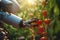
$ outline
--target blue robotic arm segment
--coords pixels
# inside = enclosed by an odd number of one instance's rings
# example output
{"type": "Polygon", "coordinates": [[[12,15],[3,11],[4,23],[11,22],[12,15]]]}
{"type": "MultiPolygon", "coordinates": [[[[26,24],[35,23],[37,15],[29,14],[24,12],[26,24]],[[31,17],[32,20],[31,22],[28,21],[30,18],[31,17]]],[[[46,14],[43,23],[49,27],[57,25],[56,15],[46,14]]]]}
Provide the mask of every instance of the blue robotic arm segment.
{"type": "Polygon", "coordinates": [[[6,23],[10,24],[16,27],[22,27],[23,26],[23,22],[22,18],[20,18],[17,16],[13,14],[11,14],[4,12],[0,12],[0,15],[3,15],[1,16],[0,17],[2,17],[2,19],[1,20],[6,23]]]}

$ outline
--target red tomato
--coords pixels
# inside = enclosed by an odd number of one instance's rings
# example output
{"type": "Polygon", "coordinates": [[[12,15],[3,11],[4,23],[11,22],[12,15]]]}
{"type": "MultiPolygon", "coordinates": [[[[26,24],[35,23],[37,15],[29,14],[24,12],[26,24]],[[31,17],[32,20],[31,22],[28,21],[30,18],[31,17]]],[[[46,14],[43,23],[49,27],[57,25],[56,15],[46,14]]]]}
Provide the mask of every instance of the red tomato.
{"type": "Polygon", "coordinates": [[[41,34],[45,31],[44,28],[45,27],[39,27],[38,29],[38,33],[41,34]]]}
{"type": "Polygon", "coordinates": [[[42,24],[42,20],[38,20],[37,23],[37,25],[41,25],[42,24]]]}
{"type": "Polygon", "coordinates": [[[40,40],[47,40],[47,37],[41,37],[40,40]]]}
{"type": "Polygon", "coordinates": [[[47,15],[47,11],[46,10],[42,10],[42,14],[45,18],[47,15]]]}
{"type": "Polygon", "coordinates": [[[48,25],[49,25],[49,24],[51,21],[51,19],[47,18],[45,19],[44,20],[45,24],[48,25]]]}

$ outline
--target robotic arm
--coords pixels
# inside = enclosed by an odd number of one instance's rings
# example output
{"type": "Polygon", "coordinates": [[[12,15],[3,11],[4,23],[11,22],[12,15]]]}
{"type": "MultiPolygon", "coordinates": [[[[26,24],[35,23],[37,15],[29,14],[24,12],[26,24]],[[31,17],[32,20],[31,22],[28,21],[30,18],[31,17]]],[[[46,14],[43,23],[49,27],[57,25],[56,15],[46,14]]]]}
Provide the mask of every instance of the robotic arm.
{"type": "Polygon", "coordinates": [[[9,24],[15,27],[19,27],[18,28],[22,27],[26,25],[29,26],[31,22],[36,21],[34,20],[28,20],[24,22],[23,22],[22,18],[21,18],[13,14],[16,13],[19,8],[18,4],[16,0],[15,1],[13,0],[9,1],[11,0],[1,0],[0,3],[0,9],[1,7],[0,14],[0,18],[2,22],[9,24]]]}
{"type": "Polygon", "coordinates": [[[23,23],[22,18],[17,17],[19,16],[14,15],[19,9],[18,2],[15,0],[1,0],[0,3],[0,17],[1,21],[7,23],[16,27],[24,26],[23,25],[23,23]],[[8,12],[8,13],[7,14],[7,12],[8,12]]]}
{"type": "Polygon", "coordinates": [[[6,12],[0,11],[0,20],[3,22],[11,25],[18,28],[26,26],[31,26],[29,25],[33,22],[35,22],[39,19],[33,18],[26,21],[23,21],[23,19],[13,14],[10,14],[6,12]]]}

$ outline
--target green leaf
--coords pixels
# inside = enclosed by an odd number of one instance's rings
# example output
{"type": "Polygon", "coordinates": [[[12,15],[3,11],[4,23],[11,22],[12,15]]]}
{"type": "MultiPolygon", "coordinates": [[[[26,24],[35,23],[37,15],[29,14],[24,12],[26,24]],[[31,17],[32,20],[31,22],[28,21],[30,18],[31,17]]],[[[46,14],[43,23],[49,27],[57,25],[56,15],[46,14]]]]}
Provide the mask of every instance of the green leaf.
{"type": "Polygon", "coordinates": [[[59,15],[59,9],[57,5],[55,5],[54,10],[54,15],[57,16],[59,15]]]}

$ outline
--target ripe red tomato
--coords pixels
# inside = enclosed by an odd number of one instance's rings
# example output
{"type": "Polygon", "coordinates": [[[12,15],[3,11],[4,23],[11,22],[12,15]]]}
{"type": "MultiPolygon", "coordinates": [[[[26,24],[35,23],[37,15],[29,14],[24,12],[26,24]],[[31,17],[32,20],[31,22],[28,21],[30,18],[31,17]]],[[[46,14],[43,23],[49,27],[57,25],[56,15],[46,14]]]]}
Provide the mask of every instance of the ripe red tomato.
{"type": "Polygon", "coordinates": [[[41,25],[42,24],[42,20],[38,20],[36,23],[38,24],[36,25],[41,25]]]}
{"type": "Polygon", "coordinates": [[[42,10],[42,14],[45,18],[47,15],[47,11],[46,10],[42,10]]]}
{"type": "Polygon", "coordinates": [[[40,40],[47,40],[47,37],[41,37],[40,40]]]}
{"type": "Polygon", "coordinates": [[[48,25],[50,24],[51,20],[52,19],[47,18],[45,19],[44,20],[45,24],[48,25]]]}
{"type": "Polygon", "coordinates": [[[45,31],[44,26],[43,28],[42,26],[38,28],[38,33],[41,34],[45,31]]]}

